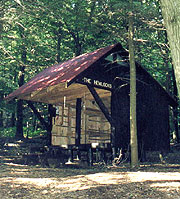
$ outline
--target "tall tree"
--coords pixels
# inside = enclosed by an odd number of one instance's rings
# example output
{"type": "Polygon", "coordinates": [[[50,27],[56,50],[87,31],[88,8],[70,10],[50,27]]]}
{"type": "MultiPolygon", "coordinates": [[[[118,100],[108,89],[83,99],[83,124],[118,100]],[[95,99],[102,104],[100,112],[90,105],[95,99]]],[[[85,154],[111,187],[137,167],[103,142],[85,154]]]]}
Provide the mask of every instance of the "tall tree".
{"type": "Polygon", "coordinates": [[[169,43],[171,51],[171,55],[172,57],[175,74],[177,85],[178,91],[180,96],[180,1],[178,0],[161,0],[161,5],[164,22],[165,26],[166,26],[169,43]]]}
{"type": "Polygon", "coordinates": [[[133,34],[133,0],[129,0],[130,5],[129,18],[129,30],[128,35],[129,51],[130,69],[130,137],[131,155],[131,165],[132,167],[136,167],[138,164],[138,149],[137,134],[137,130],[136,111],[136,69],[134,53],[133,34]]]}
{"type": "MultiPolygon", "coordinates": [[[[20,88],[24,83],[24,80],[25,66],[27,59],[27,53],[25,43],[25,41],[26,37],[25,39],[24,26],[23,28],[21,24],[19,27],[19,33],[22,40],[21,53],[21,60],[23,65],[21,67],[20,65],[19,77],[19,81],[18,82],[20,88]]],[[[23,104],[23,100],[19,99],[21,100],[17,100],[17,116],[16,129],[16,133],[15,137],[18,138],[24,138],[23,133],[23,107],[24,109],[23,104]]]]}

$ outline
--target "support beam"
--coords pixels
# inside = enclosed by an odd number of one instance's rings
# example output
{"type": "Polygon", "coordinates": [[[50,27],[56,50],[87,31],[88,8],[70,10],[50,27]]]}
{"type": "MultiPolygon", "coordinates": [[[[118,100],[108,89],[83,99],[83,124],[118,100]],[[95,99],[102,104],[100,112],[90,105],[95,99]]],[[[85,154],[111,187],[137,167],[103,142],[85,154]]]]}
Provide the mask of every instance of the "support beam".
{"type": "Polygon", "coordinates": [[[94,98],[100,109],[108,121],[112,126],[114,126],[114,122],[110,114],[109,113],[108,109],[106,107],[103,102],[94,88],[88,85],[87,86],[90,92],[94,98]]]}
{"type": "Polygon", "coordinates": [[[46,129],[48,132],[50,128],[48,124],[40,114],[35,107],[31,101],[26,101],[28,105],[32,110],[34,114],[35,114],[41,123],[46,129]]]}
{"type": "Polygon", "coordinates": [[[108,121],[111,125],[111,141],[112,153],[114,159],[116,156],[116,150],[115,135],[115,123],[108,110],[99,96],[94,88],[88,85],[87,86],[88,88],[94,98],[100,109],[108,121]]]}
{"type": "Polygon", "coordinates": [[[81,98],[77,98],[76,103],[76,130],[75,134],[76,132],[75,137],[75,142],[76,146],[79,146],[80,145],[81,133],[81,105],[82,101],[81,98]]]}

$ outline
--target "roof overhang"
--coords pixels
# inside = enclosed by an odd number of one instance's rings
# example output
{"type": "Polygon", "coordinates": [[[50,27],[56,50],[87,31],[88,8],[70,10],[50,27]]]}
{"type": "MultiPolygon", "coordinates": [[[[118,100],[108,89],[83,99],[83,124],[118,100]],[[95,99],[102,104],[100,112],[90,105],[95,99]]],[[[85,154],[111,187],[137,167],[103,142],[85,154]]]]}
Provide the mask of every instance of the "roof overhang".
{"type": "MultiPolygon", "coordinates": [[[[92,97],[86,85],[76,83],[76,77],[84,71],[91,66],[95,64],[101,59],[106,56],[119,49],[123,49],[120,43],[116,43],[118,44],[111,45],[104,48],[100,48],[93,52],[84,54],[79,56],[72,59],[48,68],[38,74],[33,78],[25,84],[7,96],[5,99],[9,101],[15,98],[20,99],[47,103],[52,104],[56,104],[63,101],[65,97],[68,102],[76,98],[80,98],[85,95],[90,99],[92,97]]],[[[107,95],[110,96],[110,91],[105,90],[101,89],[96,89],[98,94],[102,97],[107,95]]]]}
{"type": "MultiPolygon", "coordinates": [[[[26,95],[17,96],[17,99],[21,99],[31,101],[39,102],[57,105],[63,103],[64,103],[65,100],[67,104],[70,103],[74,102],[76,98],[84,98],[89,100],[93,100],[93,97],[89,91],[89,90],[86,85],[75,83],[71,84],[68,88],[66,83],[59,83],[59,84],[52,86],[46,88],[39,91],[38,90],[26,95]]],[[[107,90],[96,88],[95,88],[98,95],[102,98],[111,96],[111,92],[107,90]]]]}

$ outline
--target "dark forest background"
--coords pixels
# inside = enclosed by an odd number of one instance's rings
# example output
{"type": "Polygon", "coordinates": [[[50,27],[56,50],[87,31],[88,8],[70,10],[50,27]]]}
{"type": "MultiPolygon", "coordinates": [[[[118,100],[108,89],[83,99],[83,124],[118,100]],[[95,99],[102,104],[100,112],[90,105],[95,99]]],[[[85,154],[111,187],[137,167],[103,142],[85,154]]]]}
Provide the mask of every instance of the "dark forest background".
{"type": "MultiPolygon", "coordinates": [[[[52,65],[69,59],[75,56],[88,52],[119,42],[128,50],[128,19],[127,15],[129,8],[129,2],[125,0],[48,0],[0,0],[0,7],[0,84],[0,136],[21,137],[30,137],[45,133],[48,130],[42,126],[37,117],[28,106],[26,102],[15,100],[8,103],[2,99],[29,80],[35,75],[46,68],[52,65]]],[[[177,97],[177,90],[174,77],[173,68],[166,32],[163,22],[160,6],[158,0],[138,0],[134,2],[134,30],[135,60],[139,63],[175,98],[177,97]]],[[[170,110],[171,114],[170,121],[170,130],[173,140],[176,130],[176,123],[179,119],[178,109],[174,110],[170,110]]],[[[44,104],[36,103],[35,106],[44,118],[48,124],[48,105],[44,104]]]]}

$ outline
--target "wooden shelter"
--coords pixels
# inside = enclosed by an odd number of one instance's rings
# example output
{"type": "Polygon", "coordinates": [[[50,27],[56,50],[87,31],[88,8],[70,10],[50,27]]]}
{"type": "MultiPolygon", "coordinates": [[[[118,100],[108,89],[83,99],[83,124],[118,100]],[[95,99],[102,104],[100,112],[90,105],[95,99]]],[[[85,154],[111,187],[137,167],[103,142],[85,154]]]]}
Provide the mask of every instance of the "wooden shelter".
{"type": "MultiPolygon", "coordinates": [[[[130,135],[129,122],[129,83],[130,79],[129,68],[128,53],[119,43],[99,49],[93,52],[81,55],[70,60],[50,67],[40,73],[28,82],[8,96],[7,101],[15,98],[52,104],[56,107],[56,114],[53,119],[52,138],[52,145],[59,146],[86,146],[93,145],[111,146],[115,151],[119,148],[127,149],[129,144],[130,135]]],[[[177,106],[176,102],[164,89],[143,67],[136,63],[137,73],[137,128],[139,144],[139,148],[147,150],[167,150],[170,145],[169,120],[169,106],[177,106]]]]}

